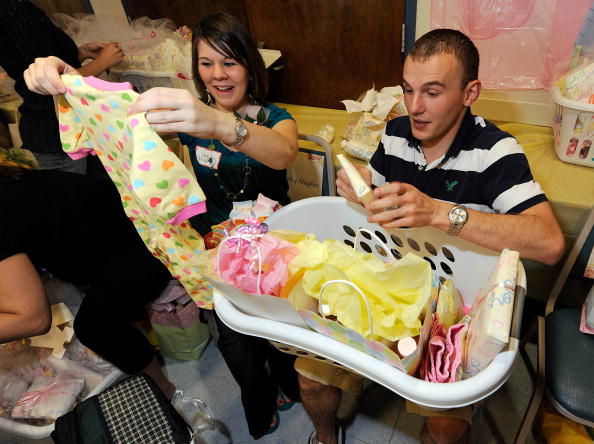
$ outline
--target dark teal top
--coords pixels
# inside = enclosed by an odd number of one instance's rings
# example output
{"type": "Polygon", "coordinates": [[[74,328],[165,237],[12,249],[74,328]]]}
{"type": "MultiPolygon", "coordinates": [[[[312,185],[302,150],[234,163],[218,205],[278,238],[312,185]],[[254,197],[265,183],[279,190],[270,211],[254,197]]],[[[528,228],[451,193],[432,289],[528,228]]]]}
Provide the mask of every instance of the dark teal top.
{"type": "MultiPolygon", "coordinates": [[[[207,212],[196,216],[190,219],[192,225],[202,236],[210,231],[212,226],[228,219],[234,201],[256,200],[260,193],[285,205],[290,202],[288,195],[288,183],[286,177],[286,170],[276,170],[264,165],[240,152],[234,152],[225,147],[219,140],[204,139],[196,138],[184,133],[178,133],[181,143],[188,146],[191,156],[192,164],[200,185],[206,197],[207,212]],[[199,164],[196,158],[195,151],[197,146],[207,148],[212,144],[215,150],[222,153],[218,170],[199,164]],[[237,194],[244,186],[246,156],[248,165],[251,169],[244,192],[231,201],[227,196],[227,192],[237,194]]],[[[266,104],[263,108],[268,115],[263,125],[271,128],[281,121],[294,118],[284,109],[271,104],[266,104]]]]}

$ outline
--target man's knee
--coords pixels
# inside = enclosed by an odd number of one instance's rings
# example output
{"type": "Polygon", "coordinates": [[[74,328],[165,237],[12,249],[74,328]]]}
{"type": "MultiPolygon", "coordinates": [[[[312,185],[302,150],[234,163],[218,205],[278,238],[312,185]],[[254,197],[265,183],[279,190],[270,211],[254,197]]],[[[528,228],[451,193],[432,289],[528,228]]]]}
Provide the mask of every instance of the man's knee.
{"type": "Polygon", "coordinates": [[[440,444],[461,443],[466,442],[467,437],[466,435],[470,424],[465,419],[451,417],[426,417],[427,432],[431,439],[422,441],[440,444]]]}
{"type": "Polygon", "coordinates": [[[318,392],[326,390],[332,390],[334,387],[327,385],[311,379],[303,375],[298,373],[298,378],[300,390],[307,393],[314,392],[318,392]]]}

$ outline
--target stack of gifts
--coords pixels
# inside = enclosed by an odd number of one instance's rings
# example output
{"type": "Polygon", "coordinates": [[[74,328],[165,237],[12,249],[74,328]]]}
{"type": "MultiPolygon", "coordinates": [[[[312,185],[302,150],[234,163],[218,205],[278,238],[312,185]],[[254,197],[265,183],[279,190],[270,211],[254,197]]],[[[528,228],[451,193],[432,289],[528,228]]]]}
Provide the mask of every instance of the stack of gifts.
{"type": "Polygon", "coordinates": [[[210,341],[210,331],[208,325],[200,320],[200,310],[187,293],[183,286],[177,281],[171,281],[159,297],[150,306],[150,320],[163,354],[168,357],[181,360],[197,360],[210,341]]]}

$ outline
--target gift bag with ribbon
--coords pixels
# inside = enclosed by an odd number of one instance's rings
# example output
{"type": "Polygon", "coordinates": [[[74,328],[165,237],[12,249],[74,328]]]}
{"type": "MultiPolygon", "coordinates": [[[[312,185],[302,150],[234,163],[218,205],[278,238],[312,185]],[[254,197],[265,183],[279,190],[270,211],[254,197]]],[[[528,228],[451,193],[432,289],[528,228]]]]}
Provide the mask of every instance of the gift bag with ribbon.
{"type": "Polygon", "coordinates": [[[159,297],[152,304],[150,310],[150,320],[157,337],[162,353],[167,357],[182,360],[197,360],[208,344],[210,337],[210,331],[208,325],[200,321],[199,309],[178,281],[171,281],[159,297]]]}

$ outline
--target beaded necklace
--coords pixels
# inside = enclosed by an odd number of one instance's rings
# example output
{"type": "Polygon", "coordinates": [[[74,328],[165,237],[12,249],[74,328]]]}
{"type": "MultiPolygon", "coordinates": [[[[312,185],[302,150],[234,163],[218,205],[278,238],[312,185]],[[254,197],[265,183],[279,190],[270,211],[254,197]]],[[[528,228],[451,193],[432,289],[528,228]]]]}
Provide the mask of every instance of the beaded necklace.
{"type": "MultiPolygon", "coordinates": [[[[249,175],[251,174],[252,170],[248,163],[248,156],[245,154],[245,161],[243,169],[244,175],[242,187],[237,193],[233,193],[225,188],[217,170],[214,170],[214,175],[218,182],[219,187],[225,194],[226,198],[233,201],[243,194],[249,182],[249,175]]],[[[260,107],[255,120],[247,115],[243,116],[237,112],[233,112],[234,115],[250,123],[262,126],[268,124],[267,115],[263,107],[260,107]]],[[[210,143],[207,148],[215,151],[216,147],[214,143],[214,139],[210,139],[210,143]]],[[[210,106],[216,109],[216,103],[212,102],[211,101],[210,106]]]]}

